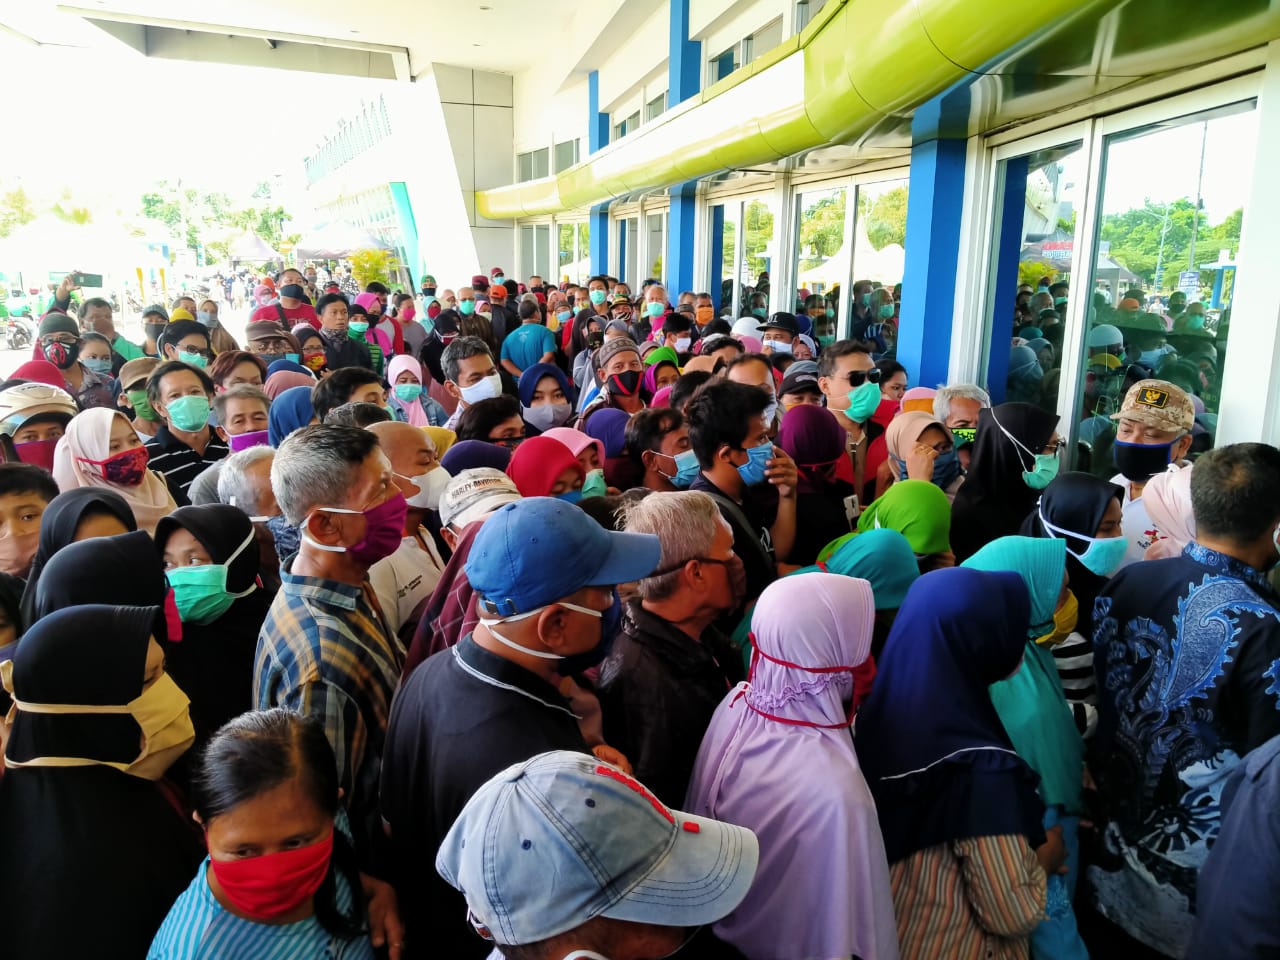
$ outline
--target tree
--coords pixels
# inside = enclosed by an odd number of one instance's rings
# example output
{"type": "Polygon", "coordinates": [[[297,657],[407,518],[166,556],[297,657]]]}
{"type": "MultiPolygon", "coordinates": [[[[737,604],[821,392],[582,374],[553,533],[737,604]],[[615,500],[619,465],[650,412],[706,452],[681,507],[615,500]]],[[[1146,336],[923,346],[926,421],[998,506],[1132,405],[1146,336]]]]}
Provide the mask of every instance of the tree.
{"type": "Polygon", "coordinates": [[[34,220],[37,215],[32,202],[24,188],[20,186],[0,195],[0,237],[6,237],[16,228],[34,220]]]}
{"type": "Polygon", "coordinates": [[[353,252],[349,257],[354,277],[362,288],[374,281],[390,284],[399,265],[398,260],[393,253],[383,250],[364,249],[353,252]]]}
{"type": "Polygon", "coordinates": [[[872,201],[859,192],[859,211],[865,220],[867,237],[874,249],[879,250],[890,244],[894,243],[905,246],[908,197],[908,187],[902,186],[888,191],[872,201]]]}
{"type": "Polygon", "coordinates": [[[767,205],[760,201],[750,201],[744,212],[744,268],[747,276],[753,284],[759,273],[768,269],[768,247],[774,237],[774,215],[767,205]]]}
{"type": "Polygon", "coordinates": [[[824,197],[814,204],[804,209],[801,214],[799,232],[799,245],[801,256],[812,261],[825,260],[838,252],[843,244],[846,212],[846,190],[842,189],[835,195],[824,197]]]}

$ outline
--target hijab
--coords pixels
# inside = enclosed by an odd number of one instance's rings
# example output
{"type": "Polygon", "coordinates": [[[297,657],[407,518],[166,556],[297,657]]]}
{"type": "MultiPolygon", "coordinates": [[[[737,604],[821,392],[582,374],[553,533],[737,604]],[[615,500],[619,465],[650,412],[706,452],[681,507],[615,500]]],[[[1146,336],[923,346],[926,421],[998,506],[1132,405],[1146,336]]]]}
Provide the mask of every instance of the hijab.
{"type": "Polygon", "coordinates": [[[858,957],[868,960],[897,960],[897,937],[888,869],[873,801],[848,733],[851,672],[869,657],[874,610],[871,586],[864,580],[817,573],[776,581],[764,590],[751,616],[755,655],[750,680],[731,691],[717,708],[699,749],[685,808],[695,814],[750,827],[759,840],[760,852],[756,881],[740,907],[714,927],[719,937],[760,957],[858,957]]]}
{"type": "Polygon", "coordinates": [[[1084,746],[1066,702],[1052,653],[1030,638],[1045,633],[1052,622],[1065,571],[1066,545],[1062,540],[1014,536],[1001,538],[983,547],[963,564],[964,568],[994,572],[1007,571],[1020,575],[1030,596],[1030,617],[1023,663],[1012,676],[992,684],[990,692],[992,702],[1019,756],[1041,777],[1039,792],[1046,805],[1061,805],[1072,815],[1080,813],[1084,746]]]}
{"type": "Polygon", "coordinates": [[[994,408],[981,410],[969,468],[964,482],[955,496],[953,507],[952,544],[958,562],[966,559],[984,544],[1001,536],[1015,534],[1029,511],[1035,506],[1039,493],[1025,483],[1022,474],[1034,468],[1036,455],[1041,452],[1054,432],[1059,419],[1059,415],[1025,403],[1006,403],[994,408]]]}
{"type": "Polygon", "coordinates": [[[289,434],[310,424],[315,415],[311,397],[312,386],[300,385],[285,389],[274,398],[268,413],[268,433],[270,446],[277,448],[289,434]]]}
{"type": "Polygon", "coordinates": [[[1151,522],[1163,536],[1149,546],[1143,559],[1159,559],[1180,555],[1186,545],[1195,540],[1196,527],[1191,498],[1191,482],[1192,466],[1172,466],[1166,471],[1151,478],[1143,489],[1142,500],[1151,522]]]}
{"type": "Polygon", "coordinates": [[[542,436],[555,439],[564,444],[577,458],[590,445],[595,445],[600,465],[604,465],[606,458],[606,448],[602,441],[584,432],[566,427],[558,427],[544,432],[542,436]]]}
{"type": "Polygon", "coordinates": [[[422,428],[434,444],[437,458],[442,458],[453,445],[456,440],[456,433],[446,428],[427,425],[422,428]]]}
{"type": "Polygon", "coordinates": [[[280,370],[270,374],[265,381],[263,390],[273,402],[285,391],[297,387],[305,387],[309,390],[314,387],[317,381],[310,373],[301,373],[290,370],[280,370]]]}
{"type": "Polygon", "coordinates": [[[563,444],[552,438],[537,436],[526,440],[516,448],[506,469],[507,473],[523,497],[543,497],[552,496],[550,491],[558,479],[566,470],[573,469],[578,477],[584,477],[585,473],[577,459],[563,444]]]}
{"type": "Polygon", "coordinates": [[[933,415],[936,389],[920,386],[908,389],[904,394],[902,400],[902,409],[904,413],[913,412],[922,412],[933,415]]]}
{"type": "Polygon", "coordinates": [[[565,402],[572,404],[574,400],[574,392],[568,379],[563,372],[555,364],[547,363],[536,363],[525,369],[518,380],[517,392],[522,406],[527,407],[532,406],[534,394],[541,380],[549,376],[555,379],[565,396],[565,402]]]}
{"type": "MultiPolygon", "coordinates": [[[[916,410],[900,413],[888,426],[885,436],[887,454],[896,461],[890,465],[894,467],[895,480],[900,476],[903,468],[898,464],[904,464],[924,432],[931,427],[938,427],[946,437],[953,440],[950,430],[931,413],[916,410]]],[[[931,481],[953,497],[963,474],[957,455],[953,451],[936,458],[931,481]]]]}
{"type": "Polygon", "coordinates": [[[901,533],[890,529],[872,529],[860,534],[841,538],[840,545],[824,560],[814,565],[799,568],[792,575],[820,571],[868,581],[872,588],[876,610],[895,610],[899,608],[909,588],[919,576],[917,561],[910,544],[901,533]]]}
{"type": "Polygon", "coordinates": [[[667,353],[674,353],[671,348],[663,347],[651,352],[649,356],[645,359],[646,367],[642,380],[642,396],[646,401],[650,401],[660,389],[668,389],[658,387],[656,378],[665,366],[674,369],[679,375],[680,371],[677,361],[661,355],[667,353]],[[657,360],[652,359],[655,354],[659,354],[657,360]]]}
{"type": "Polygon", "coordinates": [[[110,433],[115,417],[128,424],[122,412],[110,408],[98,407],[82,411],[69,422],[63,437],[56,445],[53,474],[63,492],[84,486],[105,489],[116,493],[128,504],[139,528],[151,533],[160,519],[175,510],[177,506],[164,479],[150,469],[145,470],[142,483],[132,487],[109,483],[103,478],[99,469],[83,460],[103,461],[109,457],[110,433]]]}
{"type": "MultiPolygon", "coordinates": [[[[915,555],[924,556],[945,553],[950,549],[949,534],[951,518],[951,504],[941,489],[929,481],[917,480],[898,481],[861,513],[858,523],[858,534],[875,529],[889,529],[898,531],[906,537],[915,555]]],[[[832,547],[828,546],[818,560],[827,560],[832,547]]]]}
{"type": "Polygon", "coordinates": [[[605,458],[610,459],[622,456],[625,451],[625,431],[630,415],[623,410],[605,407],[598,410],[590,416],[584,425],[583,433],[602,444],[605,458]]]}
{"type": "MultiPolygon", "coordinates": [[[[102,764],[129,763],[139,755],[139,726],[129,714],[52,714],[18,711],[5,755],[19,762],[41,757],[74,756],[97,762],[82,766],[9,769],[0,792],[0,871],[13,890],[57,889],[58,896],[0,897],[0,916],[7,952],[13,956],[88,956],[101,954],[103,931],[110,931],[111,954],[142,957],[174,900],[189,883],[204,853],[201,837],[157,783],[102,764]]],[[[25,702],[61,705],[125,705],[142,694],[147,649],[159,608],[90,605],[57,610],[28,630],[14,659],[12,680],[16,698],[25,702]]]]}
{"type": "Polygon", "coordinates": [[[880,659],[875,687],[859,714],[855,738],[858,757],[876,803],[888,860],[892,864],[938,844],[981,836],[1023,835],[1034,849],[1044,842],[1043,807],[1036,793],[1036,776],[1014,749],[991,700],[988,687],[1013,673],[1024,653],[1030,610],[1028,591],[1018,575],[948,567],[922,575],[908,590],[880,659]]]}
{"type": "Polygon", "coordinates": [[[421,363],[410,355],[400,354],[391,359],[386,366],[386,382],[391,385],[391,401],[404,413],[409,425],[421,427],[428,425],[429,419],[420,399],[412,401],[403,401],[395,395],[394,386],[399,376],[405,372],[410,372],[416,377],[425,395],[427,383],[421,363]]]}
{"type": "MultiPolygon", "coordinates": [[[[28,361],[20,365],[10,375],[11,379],[18,379],[40,383],[66,390],[67,386],[65,379],[55,365],[47,360],[40,358],[28,361]]],[[[37,337],[35,349],[41,350],[40,344],[37,337]]]]}
{"type": "MultiPolygon", "coordinates": [[[[118,606],[163,608],[169,605],[168,588],[162,563],[150,536],[140,531],[109,537],[98,537],[69,544],[52,557],[46,566],[35,594],[35,617],[40,620],[61,609],[76,606],[107,603],[118,606]]],[[[155,623],[153,631],[160,641],[168,640],[168,620],[163,616],[155,623]]],[[[172,608],[172,619],[176,620],[176,610],[172,608]]]]}
{"type": "Polygon", "coordinates": [[[36,595],[43,568],[56,553],[73,542],[80,523],[91,515],[113,515],[130,531],[137,531],[137,523],[126,501],[113,490],[93,487],[79,487],[57,495],[47,506],[41,518],[39,543],[21,600],[22,624],[31,625],[35,620],[36,595]]]}
{"type": "Polygon", "coordinates": [[[851,461],[846,454],[847,434],[829,410],[810,404],[800,404],[786,412],[782,418],[776,441],[795,462],[799,471],[798,494],[824,494],[830,492],[833,480],[844,481],[847,487],[840,497],[852,492],[854,478],[851,461]]]}
{"type": "Polygon", "coordinates": [[[486,441],[476,440],[464,440],[452,444],[441,459],[440,464],[452,476],[456,476],[463,470],[480,467],[488,467],[502,471],[506,469],[511,459],[511,453],[508,449],[486,441]]]}

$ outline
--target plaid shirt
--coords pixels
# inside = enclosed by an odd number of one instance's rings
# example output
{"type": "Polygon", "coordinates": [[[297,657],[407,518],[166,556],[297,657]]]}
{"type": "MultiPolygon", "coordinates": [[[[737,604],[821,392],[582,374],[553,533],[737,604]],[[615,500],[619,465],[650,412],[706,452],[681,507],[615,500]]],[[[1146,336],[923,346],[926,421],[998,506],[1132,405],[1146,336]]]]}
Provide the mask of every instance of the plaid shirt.
{"type": "Polygon", "coordinates": [[[390,704],[403,666],[403,651],[387,634],[377,600],[367,582],[361,588],[331,580],[300,576],[282,569],[282,583],[260,631],[254,673],[254,699],[258,710],[281,706],[320,720],[336,756],[338,773],[359,851],[366,856],[382,832],[377,799],[390,704]]]}

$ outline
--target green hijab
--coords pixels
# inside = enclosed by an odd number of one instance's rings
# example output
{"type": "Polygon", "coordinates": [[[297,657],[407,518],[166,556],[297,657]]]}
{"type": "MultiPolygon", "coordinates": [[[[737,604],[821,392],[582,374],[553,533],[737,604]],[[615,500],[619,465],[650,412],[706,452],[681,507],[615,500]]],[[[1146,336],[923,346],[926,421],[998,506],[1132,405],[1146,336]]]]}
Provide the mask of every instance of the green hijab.
{"type": "Polygon", "coordinates": [[[1066,560],[1064,540],[1009,536],[992,541],[963,563],[963,567],[986,571],[1008,571],[1020,574],[1031,596],[1031,623],[1023,628],[1029,637],[1021,666],[1012,676],[989,687],[993,704],[1017,752],[1041,777],[1040,794],[1045,804],[1063,806],[1067,815],[1080,813],[1084,746],[1067,704],[1051,651],[1030,639],[1044,633],[1043,624],[1052,620],[1062,587],[1066,560]]]}
{"type": "Polygon", "coordinates": [[[645,368],[651,367],[660,362],[668,362],[674,365],[679,369],[680,365],[679,357],[674,349],[668,346],[662,346],[649,352],[642,361],[645,368]]]}
{"type": "Polygon", "coordinates": [[[826,560],[796,570],[791,575],[822,571],[867,580],[872,586],[875,610],[895,610],[899,608],[908,589],[920,574],[915,556],[906,538],[895,530],[874,529],[860,535],[841,538],[841,543],[826,560]]]}
{"type": "Polygon", "coordinates": [[[943,491],[931,482],[918,480],[907,480],[894,483],[887,492],[864,510],[859,518],[857,532],[838,539],[827,545],[818,556],[818,562],[828,561],[834,552],[847,543],[850,538],[875,529],[888,529],[900,532],[907,540],[914,554],[921,557],[950,551],[951,505],[943,491]]]}

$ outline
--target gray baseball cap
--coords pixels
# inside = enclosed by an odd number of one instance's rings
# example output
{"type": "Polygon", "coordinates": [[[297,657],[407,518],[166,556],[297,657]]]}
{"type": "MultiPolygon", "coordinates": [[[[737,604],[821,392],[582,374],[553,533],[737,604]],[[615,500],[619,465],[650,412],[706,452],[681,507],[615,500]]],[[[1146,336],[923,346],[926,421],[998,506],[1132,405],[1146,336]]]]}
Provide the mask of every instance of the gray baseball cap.
{"type": "Polygon", "coordinates": [[[461,471],[451,479],[441,496],[438,511],[442,525],[453,525],[455,529],[460,529],[473,521],[494,511],[507,504],[520,500],[521,496],[513,481],[502,471],[487,467],[477,467],[461,471]]]}

